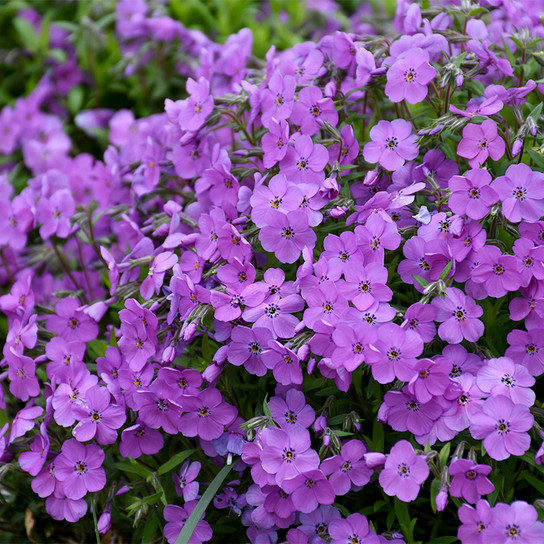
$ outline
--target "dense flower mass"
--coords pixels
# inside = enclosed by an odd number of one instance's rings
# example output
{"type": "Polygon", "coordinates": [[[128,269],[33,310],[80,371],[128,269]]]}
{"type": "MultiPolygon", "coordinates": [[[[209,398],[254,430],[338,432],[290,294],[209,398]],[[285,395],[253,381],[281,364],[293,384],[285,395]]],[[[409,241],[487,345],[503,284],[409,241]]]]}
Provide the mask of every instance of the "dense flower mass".
{"type": "Polygon", "coordinates": [[[18,4],[0,12],[22,44],[0,58],[0,69],[12,66],[0,84],[0,329],[3,333],[0,378],[0,445],[2,541],[79,541],[110,532],[138,542],[231,542],[286,544],[417,542],[544,543],[542,507],[544,328],[544,206],[542,4],[541,0],[426,1],[398,0],[392,20],[377,2],[343,12],[334,0],[294,3],[279,13],[275,2],[262,2],[263,18],[244,29],[231,13],[252,18],[258,10],[193,2],[119,0],[111,14],[106,4],[82,8],[81,26],[68,21],[66,6],[46,15],[18,4]],[[16,63],[31,67],[28,82],[17,75],[16,63]],[[197,18],[209,33],[191,28],[197,18]]]}

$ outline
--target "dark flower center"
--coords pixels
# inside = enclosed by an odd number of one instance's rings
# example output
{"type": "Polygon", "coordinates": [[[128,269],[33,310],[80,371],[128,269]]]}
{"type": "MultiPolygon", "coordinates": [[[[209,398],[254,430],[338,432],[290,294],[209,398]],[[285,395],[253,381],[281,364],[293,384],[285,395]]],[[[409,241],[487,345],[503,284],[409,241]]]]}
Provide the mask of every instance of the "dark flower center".
{"type": "Polygon", "coordinates": [[[75,329],[79,327],[79,321],[77,318],[73,317],[71,317],[68,322],[68,326],[73,329],[75,329]]]}
{"type": "Polygon", "coordinates": [[[291,227],[283,227],[282,229],[281,236],[287,239],[289,239],[293,238],[295,233],[291,227]]]}
{"type": "Polygon", "coordinates": [[[278,209],[282,202],[282,199],[278,197],[275,197],[274,199],[270,201],[270,204],[273,209],[278,209]]]}
{"type": "Polygon", "coordinates": [[[393,150],[397,148],[398,146],[398,139],[395,137],[390,137],[386,139],[385,144],[386,149],[393,150]]]}
{"type": "Polygon", "coordinates": [[[409,83],[415,80],[416,76],[416,73],[414,69],[413,68],[409,68],[409,69],[405,71],[404,76],[406,82],[409,83]]]}
{"type": "Polygon", "coordinates": [[[510,538],[517,539],[520,537],[521,532],[518,525],[514,524],[506,526],[506,536],[510,538]]]}
{"type": "Polygon", "coordinates": [[[410,468],[404,463],[402,463],[398,465],[398,470],[397,468],[398,475],[404,478],[408,477],[410,473],[410,468]]]}
{"type": "Polygon", "coordinates": [[[283,452],[283,460],[289,462],[287,463],[291,463],[295,457],[294,452],[292,449],[285,448],[283,452]]]}
{"type": "Polygon", "coordinates": [[[539,350],[539,348],[534,344],[529,344],[527,345],[526,346],[526,352],[531,355],[532,355],[538,352],[539,350]]]}
{"type": "Polygon", "coordinates": [[[262,352],[262,348],[260,344],[256,342],[250,342],[249,346],[248,344],[248,349],[250,353],[255,354],[259,354],[262,352]]]}
{"type": "Polygon", "coordinates": [[[362,352],[363,351],[363,347],[360,343],[356,343],[352,345],[353,352],[354,354],[358,354],[362,352]]]}
{"type": "Polygon", "coordinates": [[[82,475],[86,473],[87,471],[87,465],[82,461],[78,461],[75,465],[74,469],[77,474],[82,475]]]}
{"type": "Polygon", "coordinates": [[[502,275],[504,272],[504,268],[503,266],[499,264],[495,264],[493,267],[493,272],[498,275],[502,275]]]}
{"type": "Polygon", "coordinates": [[[292,411],[289,411],[285,413],[285,418],[286,422],[290,424],[294,424],[296,422],[297,418],[296,414],[292,411]]]}
{"type": "Polygon", "coordinates": [[[488,147],[488,140],[485,138],[484,138],[480,140],[478,144],[478,148],[483,149],[487,149],[488,147]]]}
{"type": "Polygon", "coordinates": [[[101,417],[100,413],[98,411],[94,410],[93,410],[90,415],[91,420],[92,422],[96,422],[100,421],[101,417]]]}
{"type": "Polygon", "coordinates": [[[198,412],[199,417],[208,417],[210,414],[210,410],[208,409],[209,408],[204,406],[199,409],[198,412]]]}
{"type": "Polygon", "coordinates": [[[469,470],[465,473],[465,477],[470,480],[474,480],[478,477],[478,473],[473,470],[469,470]]]}
{"type": "Polygon", "coordinates": [[[504,435],[508,433],[510,429],[510,424],[503,419],[500,419],[497,424],[496,429],[500,435],[504,435]]]}
{"type": "Polygon", "coordinates": [[[527,190],[525,188],[521,187],[516,187],[513,191],[513,196],[517,199],[521,201],[525,200],[527,194],[527,190]]]}
{"type": "Polygon", "coordinates": [[[480,196],[480,190],[477,188],[471,188],[469,192],[469,197],[475,199],[479,198],[480,196]]]}
{"type": "Polygon", "coordinates": [[[308,167],[308,162],[306,158],[300,157],[296,165],[299,170],[302,171],[306,170],[308,167]]]}

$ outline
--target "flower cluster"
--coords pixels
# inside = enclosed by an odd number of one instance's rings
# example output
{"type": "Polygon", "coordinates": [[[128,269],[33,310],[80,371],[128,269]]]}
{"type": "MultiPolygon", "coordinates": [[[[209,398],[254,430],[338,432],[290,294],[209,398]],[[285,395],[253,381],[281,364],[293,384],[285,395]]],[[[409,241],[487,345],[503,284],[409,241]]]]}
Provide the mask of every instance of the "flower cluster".
{"type": "MultiPolygon", "coordinates": [[[[336,29],[282,51],[271,48],[263,62],[251,57],[252,33],[244,28],[220,45],[138,0],[122,0],[116,4],[116,34],[125,51],[144,51],[149,39],[179,46],[197,61],[177,66],[186,83],[185,99],[165,99],[163,111],[138,119],[131,110],[104,112],[109,141],[101,159],[79,151],[64,129],[65,118],[50,105],[80,81],[79,70],[63,82],[46,75],[31,93],[0,112],[1,152],[18,158],[28,174],[22,188],[12,183],[20,170],[15,159],[0,168],[1,311],[7,324],[0,378],[0,407],[11,415],[0,436],[0,463],[11,463],[32,477],[31,486],[55,520],[79,521],[98,497],[103,513],[97,528],[107,532],[125,491],[139,497],[128,510],[140,518],[150,506],[160,512],[166,541],[174,543],[196,507],[212,464],[231,466],[238,475],[212,499],[216,510],[228,508],[251,542],[302,544],[326,541],[364,544],[414,539],[405,503],[416,501],[425,486],[435,512],[446,509],[450,495],[459,512],[458,537],[463,543],[544,542],[544,527],[534,506],[511,495],[524,465],[500,475],[501,461],[541,464],[543,452],[538,382],[544,369],[544,179],[540,129],[541,94],[538,44],[544,36],[536,7],[530,3],[483,1],[476,10],[434,2],[431,10],[400,0],[389,38],[351,18],[352,29],[336,29]],[[127,489],[117,490],[110,479],[114,473],[127,489]]],[[[200,518],[189,541],[199,543],[213,538],[212,524],[200,518]]],[[[78,121],[86,130],[98,121],[100,111],[89,111],[78,121]]],[[[73,56],[66,31],[55,38],[73,56]]],[[[42,23],[35,12],[20,12],[38,28],[42,23]]],[[[136,61],[124,67],[126,78],[139,69],[136,61]]]]}

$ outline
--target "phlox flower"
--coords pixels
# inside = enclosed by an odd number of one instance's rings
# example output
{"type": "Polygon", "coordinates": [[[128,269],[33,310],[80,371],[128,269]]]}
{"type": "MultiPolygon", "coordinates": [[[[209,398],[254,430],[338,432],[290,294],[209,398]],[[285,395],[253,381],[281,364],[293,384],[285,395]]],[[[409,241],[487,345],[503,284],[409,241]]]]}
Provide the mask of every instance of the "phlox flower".
{"type": "Polygon", "coordinates": [[[450,494],[454,497],[461,497],[473,504],[477,503],[482,495],[486,495],[493,492],[495,487],[486,476],[492,471],[489,465],[476,464],[472,461],[468,459],[456,459],[449,465],[449,472],[452,477],[452,481],[449,490],[450,494]]]}
{"type": "Polygon", "coordinates": [[[331,484],[321,470],[310,470],[283,481],[281,486],[286,492],[291,494],[294,507],[299,511],[305,513],[309,513],[313,511],[321,504],[326,505],[330,505],[334,502],[335,494],[331,484]]]}
{"type": "Polygon", "coordinates": [[[489,211],[490,207],[498,201],[499,196],[494,188],[489,185],[491,181],[491,175],[484,169],[477,168],[470,170],[463,176],[454,176],[449,180],[448,185],[452,193],[448,200],[448,205],[455,214],[465,214],[472,219],[478,220],[483,218],[489,211]]]}
{"type": "Polygon", "coordinates": [[[347,543],[362,544],[377,544],[381,542],[379,538],[369,527],[367,519],[364,515],[357,513],[349,515],[346,519],[336,518],[329,523],[329,533],[332,539],[332,544],[343,544],[347,543]]]}
{"type": "Polygon", "coordinates": [[[523,365],[529,372],[533,376],[538,376],[544,372],[544,344],[541,339],[541,335],[538,329],[526,331],[516,329],[508,333],[507,340],[510,345],[506,351],[505,355],[517,363],[523,365]]]}
{"type": "Polygon", "coordinates": [[[105,458],[105,454],[102,448],[93,444],[86,446],[82,445],[76,439],[69,439],[63,444],[60,455],[55,460],[55,477],[63,483],[64,492],[68,498],[75,500],[80,499],[89,491],[98,491],[104,487],[106,483],[106,475],[104,470],[101,466],[105,458]]]}
{"type": "Polygon", "coordinates": [[[463,129],[463,137],[458,147],[457,152],[459,156],[469,159],[469,165],[473,168],[477,168],[485,162],[488,157],[496,161],[500,159],[505,153],[505,142],[497,133],[497,126],[494,120],[486,119],[481,125],[469,124],[463,129]]]}
{"type": "Polygon", "coordinates": [[[269,349],[262,354],[262,359],[266,367],[272,370],[274,378],[282,385],[287,385],[294,384],[298,385],[302,384],[303,377],[298,356],[292,350],[275,340],[270,340],[268,344],[269,349]]]}
{"type": "Polygon", "coordinates": [[[334,127],[338,122],[338,113],[331,98],[323,97],[321,89],[315,86],[308,86],[300,90],[298,94],[298,100],[294,105],[290,120],[301,127],[301,134],[314,135],[320,130],[321,126],[319,122],[327,121],[334,127]]]}
{"type": "Polygon", "coordinates": [[[412,126],[409,122],[402,119],[397,119],[391,122],[382,120],[370,130],[370,137],[372,141],[367,143],[363,150],[363,155],[366,162],[373,163],[378,163],[384,168],[391,171],[397,170],[404,164],[406,160],[412,160],[416,158],[419,152],[416,142],[417,136],[412,133],[412,126]]]}
{"type": "Polygon", "coordinates": [[[436,75],[436,69],[429,64],[430,55],[427,51],[416,47],[407,51],[400,59],[396,60],[387,72],[387,82],[385,88],[385,93],[392,102],[400,102],[404,99],[411,104],[416,104],[424,100],[428,92],[428,84],[436,75]]]}
{"type": "Polygon", "coordinates": [[[511,255],[503,255],[498,247],[487,245],[478,252],[477,256],[478,264],[473,271],[471,278],[476,283],[482,283],[488,295],[494,298],[499,298],[505,295],[509,291],[517,291],[521,284],[521,278],[519,264],[516,258],[511,255]]]}
{"type": "Polygon", "coordinates": [[[120,452],[123,457],[128,457],[137,458],[144,454],[149,455],[153,455],[157,453],[162,449],[164,442],[162,434],[158,431],[142,423],[127,428],[122,431],[119,447],[120,452]]]}
{"type": "Polygon", "coordinates": [[[482,536],[482,544],[510,544],[514,542],[517,544],[532,544],[544,541],[544,523],[538,520],[538,513],[534,506],[529,504],[524,501],[516,501],[511,504],[498,503],[492,510],[492,516],[491,521],[482,536]]]}
{"type": "Polygon", "coordinates": [[[477,383],[480,389],[491,396],[503,395],[509,398],[516,404],[522,404],[529,407],[533,405],[535,400],[535,393],[529,388],[535,384],[535,380],[526,368],[507,357],[499,357],[501,358],[487,360],[487,364],[480,369],[477,376],[477,383]]]}
{"type": "Polygon", "coordinates": [[[285,263],[294,263],[300,256],[303,249],[307,247],[313,248],[317,238],[315,232],[310,228],[306,214],[300,211],[293,211],[286,214],[279,212],[270,215],[267,221],[267,225],[262,228],[259,234],[259,239],[264,249],[275,254],[279,261],[285,263]]]}
{"type": "Polygon", "coordinates": [[[320,461],[317,452],[311,448],[310,435],[308,431],[299,427],[295,429],[281,429],[268,426],[261,434],[263,446],[260,456],[262,467],[267,473],[273,475],[277,485],[283,486],[284,481],[291,479],[299,474],[309,472],[317,469],[320,461]]]}
{"type": "Polygon", "coordinates": [[[244,365],[245,369],[251,374],[258,376],[265,376],[268,367],[264,364],[263,355],[269,348],[269,343],[273,338],[273,334],[268,328],[255,326],[251,329],[243,326],[236,326],[232,331],[231,336],[232,342],[229,344],[227,357],[230,363],[236,366],[244,365]]]}
{"type": "MultiPolygon", "coordinates": [[[[183,507],[175,505],[168,505],[164,508],[163,515],[167,523],[164,528],[164,535],[169,544],[174,544],[190,515],[197,505],[198,501],[194,500],[185,503],[183,507]]],[[[213,535],[212,527],[201,518],[198,523],[190,539],[191,544],[200,544],[211,539],[213,535]]]]}
{"type": "Polygon", "coordinates": [[[500,395],[487,398],[482,407],[482,411],[473,416],[470,428],[471,435],[476,439],[483,439],[483,443],[487,452],[493,459],[502,460],[507,458],[511,455],[521,456],[530,448],[530,437],[527,432],[533,425],[534,419],[527,406],[520,404],[515,404],[507,397],[500,395]]]}
{"type": "Polygon", "coordinates": [[[285,175],[291,181],[297,183],[306,183],[319,182],[324,179],[324,167],[328,163],[329,155],[327,149],[322,145],[313,143],[310,136],[306,135],[301,135],[296,138],[293,146],[288,148],[286,156],[280,161],[280,173],[285,175]]]}
{"type": "Polygon", "coordinates": [[[184,436],[191,437],[198,436],[205,440],[211,440],[220,437],[224,431],[224,426],[229,425],[236,417],[237,413],[237,409],[224,401],[220,392],[214,388],[207,388],[195,397],[185,397],[183,407],[185,413],[179,419],[179,429],[184,436]]]}
{"type": "Polygon", "coordinates": [[[495,179],[491,186],[498,194],[502,204],[503,213],[508,220],[517,223],[523,219],[531,222],[538,221],[544,214],[544,174],[540,172],[535,172],[527,164],[521,163],[509,166],[504,175],[495,179]]]}
{"type": "Polygon", "coordinates": [[[477,341],[482,335],[484,331],[484,324],[477,318],[483,316],[483,308],[475,303],[472,299],[463,293],[460,289],[454,288],[447,288],[445,297],[439,296],[432,300],[432,305],[437,309],[436,321],[441,322],[438,331],[440,338],[452,344],[459,343],[464,339],[473,342],[477,341]]]}
{"type": "Polygon", "coordinates": [[[420,486],[427,478],[429,474],[429,468],[425,456],[416,454],[413,448],[409,442],[405,440],[401,440],[394,445],[386,459],[385,465],[379,476],[379,482],[386,494],[397,497],[404,502],[409,502],[415,500],[420,490],[420,486]]]}
{"type": "Polygon", "coordinates": [[[320,505],[316,510],[308,514],[302,513],[299,514],[299,518],[301,525],[297,528],[308,537],[308,544],[321,544],[324,538],[326,538],[329,534],[329,524],[335,519],[340,519],[341,517],[340,512],[335,507],[328,505],[320,505]]]}
{"type": "Polygon", "coordinates": [[[491,507],[486,500],[481,499],[477,501],[475,508],[467,504],[462,504],[458,511],[459,518],[462,523],[458,530],[457,535],[463,544],[483,544],[483,540],[493,516],[491,507]]]}
{"type": "Polygon", "coordinates": [[[361,441],[357,440],[350,440],[343,444],[340,454],[323,460],[321,466],[323,473],[330,476],[329,480],[336,495],[344,495],[354,487],[364,486],[369,482],[373,472],[367,465],[362,456],[367,452],[367,449],[361,441]]]}
{"type": "Polygon", "coordinates": [[[270,411],[275,422],[283,429],[296,428],[307,428],[315,421],[315,412],[311,406],[306,403],[304,394],[296,389],[292,388],[287,391],[284,399],[277,396],[272,397],[268,403],[270,411]]]}

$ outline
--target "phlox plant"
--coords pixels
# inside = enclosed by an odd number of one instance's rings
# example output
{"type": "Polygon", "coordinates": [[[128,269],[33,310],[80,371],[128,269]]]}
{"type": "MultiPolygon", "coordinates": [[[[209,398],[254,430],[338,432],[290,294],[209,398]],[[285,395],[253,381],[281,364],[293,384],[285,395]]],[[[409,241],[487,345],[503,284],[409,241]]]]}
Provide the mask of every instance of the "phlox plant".
{"type": "Polygon", "coordinates": [[[109,541],[188,543],[399,544],[533,544],[544,542],[543,438],[544,308],[544,183],[542,2],[531,0],[398,1],[392,13],[375,3],[347,6],[328,0],[282,9],[282,2],[251,3],[237,27],[220,3],[190,3],[205,21],[199,29],[189,8],[179,1],[121,0],[115,3],[40,11],[27,2],[0,9],[19,45],[2,61],[6,76],[0,88],[0,300],[2,343],[0,376],[0,542],[109,541]],[[23,90],[12,59],[32,75],[23,90]]]}

